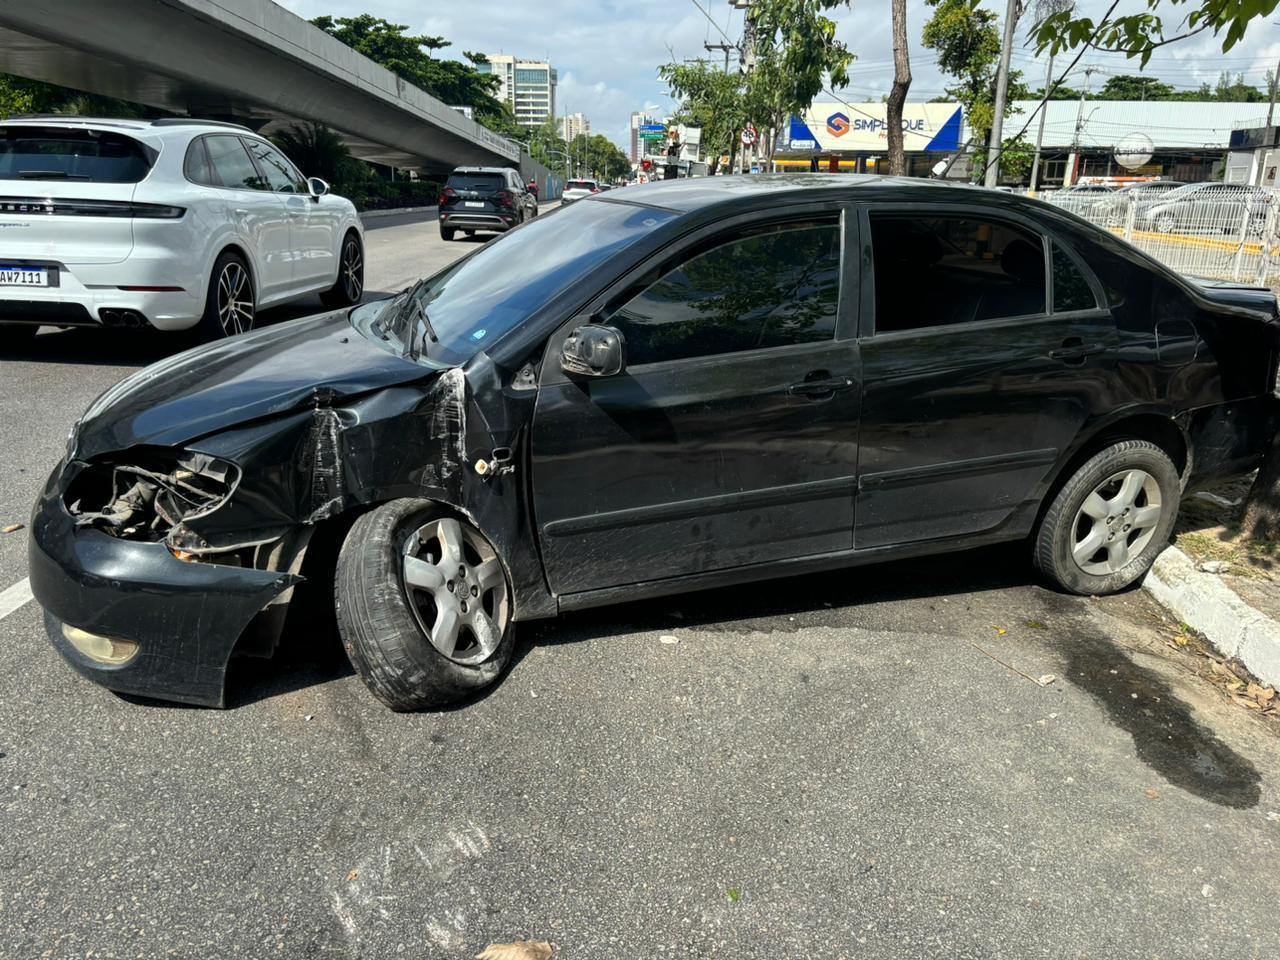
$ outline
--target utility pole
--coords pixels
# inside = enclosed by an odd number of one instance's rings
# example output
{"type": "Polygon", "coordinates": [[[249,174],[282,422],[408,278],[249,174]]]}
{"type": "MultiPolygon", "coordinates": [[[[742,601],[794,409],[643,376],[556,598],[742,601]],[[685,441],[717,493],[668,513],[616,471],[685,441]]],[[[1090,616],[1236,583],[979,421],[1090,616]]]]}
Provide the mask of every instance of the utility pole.
{"type": "Polygon", "coordinates": [[[1033,195],[1037,189],[1043,137],[1046,119],[1047,110],[1053,79],[1053,57],[1052,52],[1049,57],[1044,92],[1044,97],[1041,103],[1030,180],[1030,191],[1033,195]]]}
{"type": "Polygon", "coordinates": [[[1003,116],[1005,109],[1011,53],[1016,22],[1021,12],[1021,0],[1008,0],[997,80],[993,119],[989,142],[985,181],[986,187],[994,187],[998,184],[1002,136],[1003,116]]]}
{"type": "MultiPolygon", "coordinates": [[[[756,23],[753,13],[753,8],[749,0],[730,0],[731,5],[736,9],[745,9],[743,40],[739,49],[740,55],[740,69],[743,74],[749,75],[755,67],[756,23]]],[[[750,170],[750,162],[747,156],[750,148],[742,144],[741,172],[745,174],[750,170]]],[[[754,153],[755,144],[750,149],[754,153]]]]}
{"type": "Polygon", "coordinates": [[[1068,164],[1064,176],[1064,188],[1073,185],[1076,179],[1075,173],[1079,160],[1080,143],[1084,124],[1084,108],[1089,88],[1090,77],[1094,71],[1094,67],[1086,67],[1085,72],[1085,82],[1080,98],[1077,117],[1068,164]]]}
{"type": "Polygon", "coordinates": [[[704,42],[704,49],[709,52],[718,50],[724,52],[724,72],[728,74],[729,68],[729,59],[730,51],[738,49],[731,44],[724,42],[713,44],[708,42],[704,42]]]}
{"type": "Polygon", "coordinates": [[[1270,85],[1270,97],[1267,118],[1264,133],[1264,141],[1261,155],[1256,161],[1255,186],[1261,186],[1264,178],[1266,153],[1266,149],[1273,146],[1273,119],[1277,96],[1277,89],[1280,85],[1280,64],[1278,64],[1276,72],[1272,77],[1272,81],[1270,85]]]}

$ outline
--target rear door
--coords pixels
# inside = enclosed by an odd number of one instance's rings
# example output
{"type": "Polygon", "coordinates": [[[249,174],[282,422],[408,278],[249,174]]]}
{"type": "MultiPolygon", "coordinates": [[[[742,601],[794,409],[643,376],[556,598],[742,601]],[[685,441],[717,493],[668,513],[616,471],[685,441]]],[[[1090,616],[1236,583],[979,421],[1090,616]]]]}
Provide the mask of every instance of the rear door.
{"type": "Polygon", "coordinates": [[[291,251],[290,219],[282,195],[274,192],[250,156],[242,138],[233,134],[214,134],[201,138],[206,151],[211,183],[217,188],[219,204],[227,221],[235,224],[240,235],[253,250],[259,299],[284,293],[293,284],[294,266],[291,251]]]}
{"type": "Polygon", "coordinates": [[[847,550],[851,545],[859,395],[853,297],[840,296],[847,223],[830,206],[741,220],[732,226],[711,227],[602,297],[593,316],[623,332],[628,366],[614,377],[570,378],[558,366],[560,343],[582,320],[567,324],[548,344],[533,426],[533,490],[545,568],[554,593],[563,594],[847,550]]]}
{"type": "Polygon", "coordinates": [[[1069,251],[1041,233],[1033,222],[978,206],[916,204],[867,206],[864,210],[863,336],[860,340],[863,368],[862,421],[856,547],[863,548],[978,534],[1016,521],[1015,512],[1028,504],[1087,421],[1101,413],[1115,369],[1116,327],[1096,281],[1069,251]]]}

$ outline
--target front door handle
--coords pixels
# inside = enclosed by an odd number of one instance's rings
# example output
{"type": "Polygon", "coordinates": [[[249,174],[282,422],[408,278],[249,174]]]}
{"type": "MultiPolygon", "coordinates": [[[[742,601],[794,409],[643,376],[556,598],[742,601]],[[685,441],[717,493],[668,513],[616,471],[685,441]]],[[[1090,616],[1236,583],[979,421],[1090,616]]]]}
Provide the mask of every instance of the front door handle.
{"type": "Polygon", "coordinates": [[[1072,338],[1065,340],[1061,346],[1050,351],[1048,355],[1051,359],[1062,361],[1069,364],[1082,364],[1087,357],[1103,353],[1106,348],[1104,344],[1094,343],[1085,343],[1079,338],[1072,338]]]}
{"type": "Polygon", "coordinates": [[[828,399],[838,391],[853,387],[854,381],[847,377],[828,377],[823,379],[813,379],[791,384],[788,388],[788,393],[794,396],[801,396],[813,399],[828,399]]]}

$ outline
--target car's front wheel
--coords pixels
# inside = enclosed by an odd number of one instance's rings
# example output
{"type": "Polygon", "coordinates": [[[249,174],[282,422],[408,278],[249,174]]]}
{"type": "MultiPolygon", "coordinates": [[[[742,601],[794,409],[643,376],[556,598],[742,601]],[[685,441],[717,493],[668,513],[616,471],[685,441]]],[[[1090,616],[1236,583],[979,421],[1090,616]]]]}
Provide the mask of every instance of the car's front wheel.
{"type": "Polygon", "coordinates": [[[231,336],[252,330],[255,321],[256,303],[253,280],[247,265],[238,254],[228,251],[220,255],[215,262],[208,289],[205,308],[197,327],[204,339],[209,340],[231,336]]]}
{"type": "Polygon", "coordinates": [[[1155,226],[1157,231],[1161,233],[1172,233],[1176,226],[1176,218],[1171,214],[1165,213],[1158,216],[1155,220],[1155,226]]]}
{"type": "Polygon", "coordinates": [[[393,710],[404,711],[442,706],[494,683],[510,658],[514,646],[511,594],[503,566],[493,546],[470,523],[426,501],[400,498],[361,516],[349,531],[339,556],[335,581],[337,619],[342,640],[351,661],[370,690],[393,710]]]}
{"type": "Polygon", "coordinates": [[[353,232],[347,234],[344,239],[339,259],[338,275],[334,286],[320,294],[322,302],[327,306],[335,309],[350,306],[359,302],[364,290],[364,270],[363,253],[358,236],[353,232]]]}
{"type": "Polygon", "coordinates": [[[1105,447],[1080,466],[1058,492],[1044,516],[1036,533],[1034,558],[1037,569],[1063,589],[1080,595],[1099,595],[1121,591],[1141,578],[1166,546],[1178,512],[1180,493],[1179,473],[1167,454],[1153,443],[1129,439],[1105,447]]]}

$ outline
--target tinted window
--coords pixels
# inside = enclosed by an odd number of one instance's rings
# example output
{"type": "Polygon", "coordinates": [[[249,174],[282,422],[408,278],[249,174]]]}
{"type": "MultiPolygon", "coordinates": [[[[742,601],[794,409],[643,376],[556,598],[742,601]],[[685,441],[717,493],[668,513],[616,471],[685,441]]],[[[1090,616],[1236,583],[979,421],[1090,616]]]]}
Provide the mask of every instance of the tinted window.
{"type": "Polygon", "coordinates": [[[307,193],[305,183],[292,166],[277,150],[260,141],[250,140],[246,142],[250,152],[267,180],[270,189],[276,192],[293,193],[307,193]]]}
{"type": "Polygon", "coordinates": [[[621,330],[626,340],[628,364],[643,364],[833,339],[834,335],[840,276],[840,235],[838,223],[776,226],[747,237],[720,244],[671,270],[611,314],[607,322],[621,330]]]}
{"type": "MultiPolygon", "coordinates": [[[[414,293],[427,312],[439,340],[426,345],[428,359],[449,363],[463,362],[530,318],[557,296],[575,289],[612,258],[676,216],[669,212],[626,204],[603,202],[572,206],[562,214],[536,218],[514,232],[484,246],[424,282],[414,293]]],[[[374,303],[367,314],[358,310],[351,320],[363,331],[382,304],[374,303]]],[[[403,343],[404,323],[399,322],[392,334],[403,343]]],[[[373,337],[374,343],[395,350],[395,344],[373,337]]]]}
{"type": "Polygon", "coordinates": [[[1094,309],[1097,305],[1094,294],[1086,278],[1074,261],[1055,242],[1052,246],[1053,291],[1053,310],[1057,312],[1094,309]]]}
{"type": "Polygon", "coordinates": [[[475,173],[463,174],[453,173],[448,179],[446,186],[456,190],[469,191],[495,192],[504,188],[506,184],[504,175],[500,173],[475,173]]]}
{"type": "Polygon", "coordinates": [[[117,133],[86,130],[18,126],[4,128],[0,133],[0,180],[70,180],[98,183],[137,183],[151,170],[152,158],[141,143],[117,133]]]}
{"type": "Polygon", "coordinates": [[[1046,274],[1042,242],[1038,236],[1000,222],[968,217],[932,217],[871,214],[871,230],[873,247],[877,333],[1039,314],[1046,310],[1046,274]]]}
{"type": "Polygon", "coordinates": [[[215,183],[227,187],[245,189],[268,189],[267,185],[262,181],[240,139],[234,136],[221,135],[204,138],[210,162],[215,178],[215,183]]]}
{"type": "Polygon", "coordinates": [[[566,184],[565,189],[585,189],[589,190],[595,188],[597,185],[595,181],[587,180],[569,180],[566,184]]]}
{"type": "Polygon", "coordinates": [[[196,138],[188,147],[184,162],[184,174],[192,182],[206,185],[215,183],[214,176],[210,167],[203,138],[196,138]]]}

